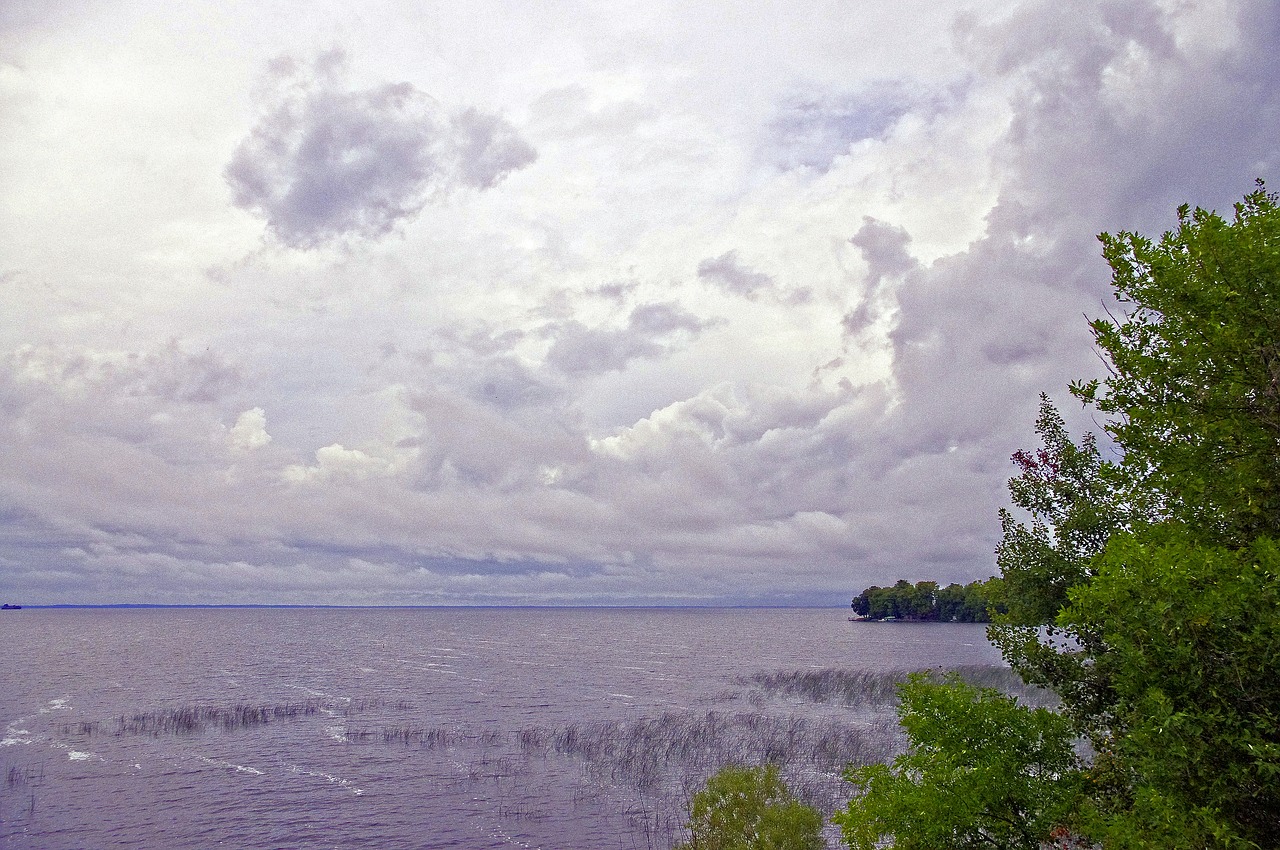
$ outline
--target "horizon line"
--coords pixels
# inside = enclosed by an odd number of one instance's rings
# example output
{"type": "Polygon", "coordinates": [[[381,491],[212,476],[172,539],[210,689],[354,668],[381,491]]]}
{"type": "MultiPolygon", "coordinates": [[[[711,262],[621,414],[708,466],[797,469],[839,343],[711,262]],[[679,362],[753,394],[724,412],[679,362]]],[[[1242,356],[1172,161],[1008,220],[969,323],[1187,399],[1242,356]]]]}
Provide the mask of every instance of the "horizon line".
{"type": "Polygon", "coordinates": [[[49,609],[385,609],[629,609],[806,609],[843,610],[845,606],[814,604],[759,604],[751,603],[729,604],[706,603],[658,604],[522,604],[518,603],[400,604],[275,603],[73,603],[27,604],[23,603],[7,610],[49,609]]]}

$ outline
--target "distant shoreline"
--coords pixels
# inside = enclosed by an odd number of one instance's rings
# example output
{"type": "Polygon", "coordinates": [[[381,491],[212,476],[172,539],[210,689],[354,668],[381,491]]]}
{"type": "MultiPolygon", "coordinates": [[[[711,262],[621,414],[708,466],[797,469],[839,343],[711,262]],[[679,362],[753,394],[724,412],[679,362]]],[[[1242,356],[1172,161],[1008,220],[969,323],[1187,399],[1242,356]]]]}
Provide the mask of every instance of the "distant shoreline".
{"type": "Polygon", "coordinates": [[[989,622],[914,618],[893,618],[847,617],[848,622],[855,623],[870,623],[943,625],[989,625],[989,622]]]}
{"type": "Polygon", "coordinates": [[[20,605],[21,610],[119,609],[137,610],[166,609],[206,610],[213,609],[290,609],[357,610],[623,610],[811,610],[846,611],[848,607],[841,605],[727,605],[705,604],[666,605],[529,605],[507,604],[477,605],[466,604],[448,605],[359,605],[282,603],[278,604],[250,603],[188,604],[151,603],[112,603],[90,604],[71,603],[49,604],[24,604],[20,605]]]}

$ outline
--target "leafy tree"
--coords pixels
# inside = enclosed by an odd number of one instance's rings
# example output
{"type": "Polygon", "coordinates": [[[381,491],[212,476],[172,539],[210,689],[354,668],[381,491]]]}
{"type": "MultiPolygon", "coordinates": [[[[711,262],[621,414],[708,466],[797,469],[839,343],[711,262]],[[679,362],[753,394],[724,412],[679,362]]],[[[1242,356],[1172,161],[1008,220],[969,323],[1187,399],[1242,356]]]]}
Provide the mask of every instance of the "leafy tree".
{"type": "Polygon", "coordinates": [[[1028,712],[996,694],[966,694],[955,680],[937,686],[914,680],[904,691],[902,718],[912,746],[895,764],[851,771],[862,792],[840,818],[849,845],[865,849],[892,835],[895,847],[1033,847],[1065,833],[1109,848],[1280,848],[1280,494],[1280,205],[1260,188],[1238,204],[1230,221],[1210,211],[1179,209],[1179,227],[1155,242],[1132,232],[1101,236],[1123,313],[1090,323],[1110,370],[1107,379],[1072,385],[1072,393],[1101,413],[1117,459],[1105,460],[1092,436],[1073,442],[1061,417],[1044,396],[1036,426],[1043,448],[1013,455],[1020,474],[1009,482],[1012,501],[1028,520],[1001,512],[1003,538],[996,555],[1003,581],[993,587],[1001,612],[988,633],[1023,679],[1058,691],[1063,714],[1028,712]],[[1095,751],[1085,772],[1069,760],[1071,733],[1087,735],[1095,751]]]}
{"type": "Polygon", "coordinates": [[[991,637],[1026,680],[1057,689],[1066,714],[1095,746],[1088,793],[1078,824],[1105,847],[1280,847],[1280,714],[1277,540],[1280,536],[1280,206],[1260,188],[1237,205],[1231,222],[1206,210],[1179,209],[1179,226],[1156,243],[1132,232],[1101,237],[1124,314],[1090,323],[1111,372],[1105,380],[1072,385],[1072,393],[1101,412],[1119,459],[1105,462],[1091,436],[1076,444],[1046,399],[1036,425],[1044,448],[1013,456],[1021,474],[1009,483],[1013,503],[1031,515],[1029,526],[1002,512],[1003,539],[998,552],[1006,612],[991,629],[991,637]]]}
{"type": "Polygon", "coordinates": [[[1051,688],[1063,698],[1063,708],[1083,733],[1104,725],[1109,697],[1107,681],[1091,660],[1102,648],[1099,636],[1087,628],[1057,625],[1056,616],[1069,603],[1069,592],[1092,577],[1092,561],[1102,551],[1113,532],[1127,525],[1125,509],[1119,504],[1116,465],[1103,461],[1093,434],[1077,443],[1072,440],[1064,421],[1047,396],[1042,394],[1035,429],[1043,444],[1037,451],[1019,451],[1012,457],[1021,474],[1009,481],[1010,500],[1030,517],[1030,525],[1021,523],[1008,509],[999,511],[1003,534],[995,556],[1002,576],[992,589],[998,611],[987,634],[1013,668],[1030,684],[1051,688]]]}
{"type": "Polygon", "coordinates": [[[994,577],[985,581],[973,582],[967,585],[952,584],[940,590],[937,581],[922,581],[912,585],[902,578],[888,589],[872,585],[852,600],[851,606],[854,612],[869,619],[883,619],[891,617],[916,621],[971,622],[988,622],[988,608],[993,602],[999,580],[994,577]]]}
{"type": "Polygon", "coordinates": [[[1005,607],[1002,600],[1003,592],[1003,579],[997,576],[993,576],[983,581],[976,581],[964,586],[964,597],[961,609],[956,616],[956,621],[979,623],[989,621],[992,616],[1005,613],[1005,607]]]}
{"type": "Polygon", "coordinates": [[[690,816],[687,826],[691,835],[689,841],[678,845],[674,850],[821,850],[826,846],[821,834],[823,819],[817,810],[796,800],[780,777],[777,765],[767,765],[759,767],[725,767],[709,779],[705,787],[694,795],[690,804],[690,816]]]}
{"type": "Polygon", "coordinates": [[[1166,526],[1141,536],[1119,535],[1110,542],[1092,581],[1075,589],[1060,622],[1099,635],[1106,650],[1093,656],[1110,681],[1114,699],[1113,731],[1098,769],[1092,832],[1110,847],[1280,847],[1280,627],[1280,548],[1272,538],[1259,538],[1240,550],[1199,544],[1180,526],[1166,526]]]}
{"type": "Polygon", "coordinates": [[[913,674],[900,688],[899,719],[909,738],[908,751],[893,762],[850,769],[845,776],[861,790],[834,819],[842,828],[845,842],[855,850],[873,850],[889,835],[900,850],[934,850],[938,848],[1012,848],[1039,850],[1074,809],[1082,778],[1068,721],[1044,708],[1030,709],[993,689],[970,686],[952,672],[939,684],[923,674],[913,674]]]}
{"type": "Polygon", "coordinates": [[[865,617],[869,615],[871,610],[871,599],[880,593],[881,588],[874,585],[863,590],[861,594],[853,598],[851,606],[854,612],[860,616],[865,617]]]}
{"type": "Polygon", "coordinates": [[[1101,319],[1090,323],[1098,346],[1112,365],[1108,379],[1073,385],[1074,393],[1110,417],[1106,430],[1124,450],[1125,496],[1149,519],[1173,518],[1216,542],[1240,545],[1262,534],[1280,534],[1280,209],[1261,186],[1236,206],[1232,222],[1210,211],[1178,209],[1179,226],[1156,243],[1136,233],[1103,234],[1104,255],[1113,269],[1116,299],[1132,308],[1121,319],[1101,319]]]}

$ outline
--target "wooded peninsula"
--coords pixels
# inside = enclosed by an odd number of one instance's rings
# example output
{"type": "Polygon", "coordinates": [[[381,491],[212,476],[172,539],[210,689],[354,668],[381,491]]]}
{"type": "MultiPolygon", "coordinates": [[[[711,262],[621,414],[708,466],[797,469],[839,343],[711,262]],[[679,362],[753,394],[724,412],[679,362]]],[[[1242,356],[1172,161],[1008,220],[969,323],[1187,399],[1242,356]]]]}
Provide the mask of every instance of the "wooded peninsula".
{"type": "Polygon", "coordinates": [[[888,621],[990,623],[990,613],[997,597],[999,578],[992,577],[984,581],[975,581],[963,586],[955,582],[941,588],[936,581],[922,581],[912,584],[902,578],[890,587],[870,586],[853,598],[851,607],[860,620],[875,621],[888,621]]]}

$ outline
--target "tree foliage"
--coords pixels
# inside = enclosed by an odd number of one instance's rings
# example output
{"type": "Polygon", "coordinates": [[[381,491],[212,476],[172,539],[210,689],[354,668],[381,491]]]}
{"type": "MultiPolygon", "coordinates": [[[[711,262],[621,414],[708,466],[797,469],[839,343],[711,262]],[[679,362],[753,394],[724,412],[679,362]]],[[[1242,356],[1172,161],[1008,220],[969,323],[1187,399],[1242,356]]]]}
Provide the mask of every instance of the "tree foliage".
{"type": "Polygon", "coordinates": [[[891,587],[870,586],[853,598],[851,606],[855,613],[867,619],[880,620],[890,618],[914,621],[960,622],[989,622],[989,612],[998,579],[994,578],[962,585],[953,583],[941,589],[935,581],[921,581],[913,585],[901,578],[891,587]]]}
{"type": "Polygon", "coordinates": [[[725,767],[709,779],[705,787],[694,795],[690,803],[689,840],[673,850],[821,850],[826,846],[821,834],[823,819],[817,810],[798,801],[780,778],[777,765],[765,765],[758,767],[725,767]]]}
{"type": "Polygon", "coordinates": [[[1004,537],[997,553],[1007,611],[990,630],[991,637],[1026,680],[1055,688],[1076,731],[1087,735],[1096,750],[1075,824],[1104,847],[1280,847],[1280,574],[1280,212],[1276,197],[1259,190],[1237,205],[1232,221],[1205,210],[1179,209],[1179,226],[1156,243],[1135,233],[1101,236],[1123,314],[1090,323],[1111,372],[1104,380],[1073,385],[1072,392],[1099,411],[1118,455],[1103,459],[1092,436],[1075,443],[1046,399],[1036,425],[1044,448],[1014,455],[1021,474],[1009,483],[1013,503],[1031,517],[1029,524],[1002,512],[1004,537]]]}
{"type": "Polygon", "coordinates": [[[1008,483],[1012,503],[1030,518],[1029,524],[1021,523],[1009,509],[999,511],[1003,534],[995,556],[1001,575],[993,601],[999,610],[987,635],[1027,683],[1052,689],[1063,697],[1064,711],[1075,720],[1080,732],[1087,733],[1105,718],[1109,697],[1107,681],[1090,659],[1102,649],[1099,635],[1079,624],[1059,626],[1055,618],[1068,604],[1070,591],[1092,577],[1094,559],[1103,550],[1112,533],[1128,524],[1125,510],[1116,496],[1118,469],[1102,459],[1093,434],[1075,444],[1062,418],[1043,393],[1035,429],[1043,444],[1037,451],[1017,451],[1012,458],[1020,473],[1008,483]]]}
{"type": "Polygon", "coordinates": [[[1076,590],[1060,621],[1099,635],[1106,650],[1093,656],[1112,686],[1114,721],[1100,769],[1093,818],[1096,835],[1114,847],[1280,846],[1280,625],[1280,548],[1272,538],[1259,538],[1239,549],[1196,543],[1181,526],[1167,526],[1142,536],[1122,535],[1112,540],[1098,563],[1098,576],[1076,590]]]}
{"type": "Polygon", "coordinates": [[[941,684],[917,673],[900,686],[899,718],[909,737],[909,750],[890,765],[878,764],[848,770],[846,777],[861,791],[836,818],[847,844],[856,850],[873,850],[889,835],[894,847],[904,850],[983,848],[1038,850],[1073,810],[1082,778],[1069,723],[1051,710],[1025,707],[994,689],[973,687],[951,673],[941,684]]]}
{"type": "Polygon", "coordinates": [[[1113,269],[1116,298],[1131,310],[1120,319],[1099,319],[1091,324],[1097,344],[1112,368],[1108,379],[1075,385],[1072,391],[1110,417],[1106,429],[1125,452],[1126,495],[1149,519],[1174,519],[1220,543],[1239,544],[1263,534],[1280,534],[1280,218],[1275,199],[1260,188],[1236,205],[1233,221],[1200,209],[1178,211],[1179,226],[1156,243],[1136,233],[1103,234],[1104,255],[1113,269]]]}

